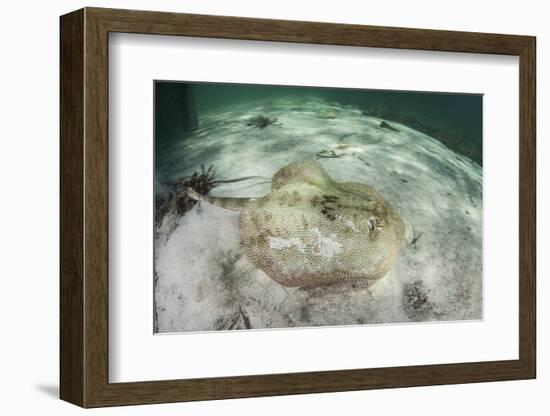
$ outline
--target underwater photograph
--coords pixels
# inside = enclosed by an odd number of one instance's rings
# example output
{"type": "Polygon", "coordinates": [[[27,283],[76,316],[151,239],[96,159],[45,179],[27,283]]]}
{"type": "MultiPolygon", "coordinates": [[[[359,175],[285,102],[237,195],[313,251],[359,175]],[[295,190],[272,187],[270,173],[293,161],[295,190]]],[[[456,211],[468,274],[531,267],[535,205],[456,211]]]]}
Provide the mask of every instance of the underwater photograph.
{"type": "Polygon", "coordinates": [[[154,81],[155,204],[154,235],[154,333],[239,330],[479,320],[483,318],[482,137],[483,95],[475,94],[188,82],[154,81]]]}

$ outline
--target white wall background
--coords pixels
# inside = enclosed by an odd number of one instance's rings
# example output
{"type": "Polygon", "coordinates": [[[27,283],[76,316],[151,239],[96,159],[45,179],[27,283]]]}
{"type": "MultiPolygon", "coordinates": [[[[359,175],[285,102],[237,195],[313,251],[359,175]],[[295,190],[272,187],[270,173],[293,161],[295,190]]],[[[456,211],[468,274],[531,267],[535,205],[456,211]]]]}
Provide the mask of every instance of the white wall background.
{"type": "Polygon", "coordinates": [[[87,414],[226,415],[314,413],[318,415],[349,414],[465,415],[469,414],[530,415],[549,414],[550,362],[545,355],[548,333],[542,330],[549,312],[543,303],[550,298],[544,275],[548,260],[544,258],[544,242],[550,238],[550,227],[541,215],[550,202],[543,188],[550,171],[541,165],[550,162],[550,146],[543,141],[544,103],[550,99],[545,63],[550,53],[550,34],[544,2],[535,0],[511,1],[479,1],[465,0],[449,2],[423,0],[411,1],[406,0],[364,1],[340,0],[333,2],[286,0],[271,1],[233,0],[224,2],[213,0],[160,0],[83,1],[54,0],[46,2],[4,2],[0,16],[1,43],[0,84],[0,187],[2,193],[0,208],[0,275],[3,282],[0,306],[1,333],[0,352],[0,409],[2,414],[77,414],[83,411],[58,399],[58,83],[58,16],[83,6],[96,6],[303,20],[536,35],[538,39],[538,205],[539,375],[538,380],[404,389],[161,405],[88,411],[87,414]]]}

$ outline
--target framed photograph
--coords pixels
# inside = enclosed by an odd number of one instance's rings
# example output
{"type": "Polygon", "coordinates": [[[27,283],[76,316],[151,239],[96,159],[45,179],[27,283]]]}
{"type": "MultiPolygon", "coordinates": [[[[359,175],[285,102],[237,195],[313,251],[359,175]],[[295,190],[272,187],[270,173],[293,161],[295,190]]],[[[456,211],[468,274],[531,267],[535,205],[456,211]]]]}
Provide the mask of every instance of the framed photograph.
{"type": "Polygon", "coordinates": [[[524,379],[536,377],[535,288],[536,209],[535,174],[535,37],[89,8],[61,16],[61,365],[60,398],[83,407],[93,407],[524,379]]]}

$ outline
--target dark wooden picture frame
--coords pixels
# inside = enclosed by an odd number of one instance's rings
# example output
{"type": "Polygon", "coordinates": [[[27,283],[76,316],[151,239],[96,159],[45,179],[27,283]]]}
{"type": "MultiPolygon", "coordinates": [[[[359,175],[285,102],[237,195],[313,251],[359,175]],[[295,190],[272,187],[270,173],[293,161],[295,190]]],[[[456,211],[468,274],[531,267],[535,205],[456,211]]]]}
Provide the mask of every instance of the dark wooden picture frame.
{"type": "Polygon", "coordinates": [[[524,36],[336,24],[91,8],[85,8],[60,17],[60,58],[61,211],[60,220],[60,395],[62,399],[83,407],[92,407],[310,393],[524,379],[536,378],[536,169],[535,126],[536,95],[535,83],[536,41],[534,37],[524,36]],[[303,43],[511,55],[519,56],[520,76],[519,112],[520,122],[518,150],[520,159],[519,205],[519,359],[515,360],[279,374],[124,383],[109,383],[108,374],[108,115],[108,38],[109,32],[116,32],[303,43]]]}

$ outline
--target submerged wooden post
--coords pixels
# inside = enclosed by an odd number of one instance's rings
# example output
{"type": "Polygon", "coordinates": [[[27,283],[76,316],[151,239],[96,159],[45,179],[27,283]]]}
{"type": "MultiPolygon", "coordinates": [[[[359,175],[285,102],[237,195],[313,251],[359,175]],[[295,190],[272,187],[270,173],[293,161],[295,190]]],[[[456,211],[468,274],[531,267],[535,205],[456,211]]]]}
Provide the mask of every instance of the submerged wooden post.
{"type": "Polygon", "coordinates": [[[178,83],[157,81],[154,85],[155,107],[154,111],[155,121],[155,147],[157,152],[171,146],[180,138],[183,133],[191,131],[197,128],[198,124],[194,100],[190,85],[186,83],[178,83]]]}

